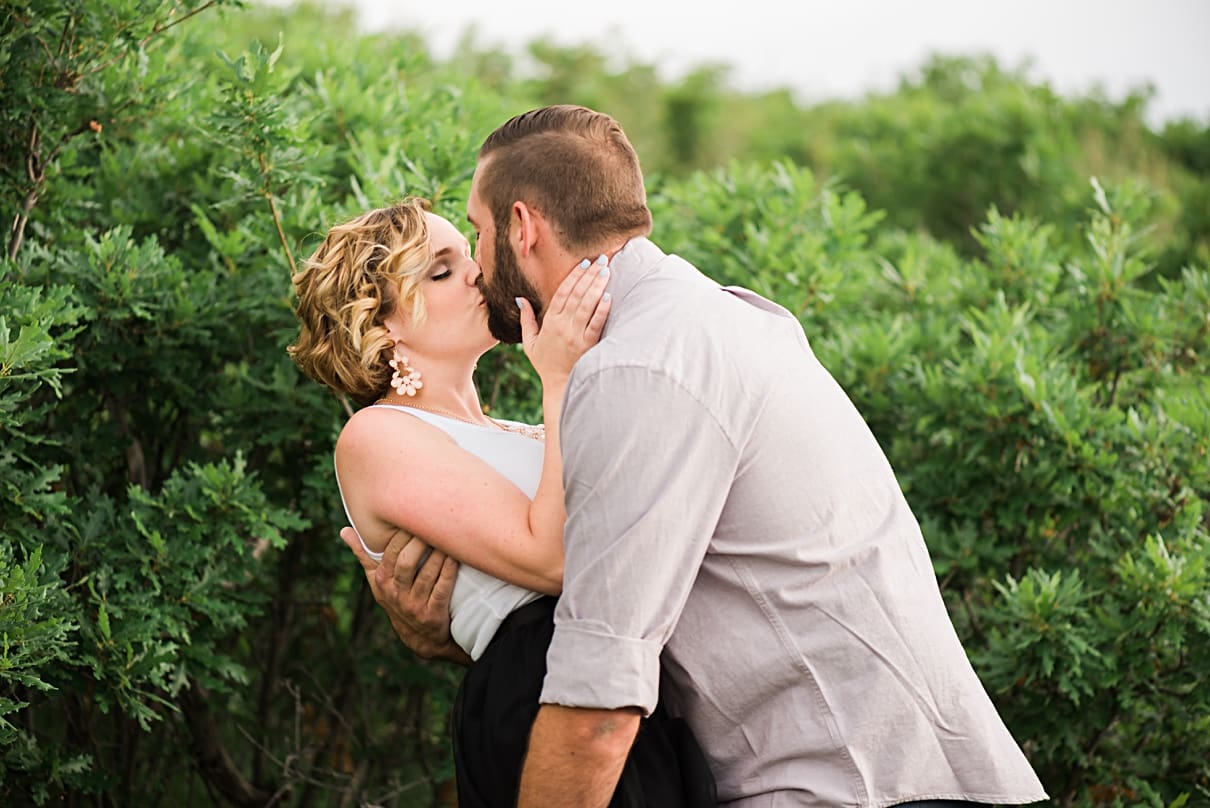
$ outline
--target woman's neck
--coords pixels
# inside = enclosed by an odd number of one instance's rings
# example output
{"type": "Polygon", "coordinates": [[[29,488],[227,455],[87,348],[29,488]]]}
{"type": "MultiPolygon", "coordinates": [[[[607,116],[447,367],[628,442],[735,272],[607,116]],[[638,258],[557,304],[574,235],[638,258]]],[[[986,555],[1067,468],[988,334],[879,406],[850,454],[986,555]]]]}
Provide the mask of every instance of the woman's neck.
{"type": "Polygon", "coordinates": [[[422,386],[415,390],[415,396],[400,395],[391,387],[379,398],[379,403],[411,406],[474,423],[483,423],[485,419],[472,375],[475,365],[456,367],[447,362],[440,362],[413,357],[409,364],[419,372],[422,386]]]}

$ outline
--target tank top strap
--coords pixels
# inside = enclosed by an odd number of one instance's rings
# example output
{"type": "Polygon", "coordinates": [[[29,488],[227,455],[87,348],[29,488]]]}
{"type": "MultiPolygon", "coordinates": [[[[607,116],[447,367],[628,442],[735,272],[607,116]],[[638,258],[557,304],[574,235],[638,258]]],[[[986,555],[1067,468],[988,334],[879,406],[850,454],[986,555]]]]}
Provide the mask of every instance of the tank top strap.
{"type": "Polygon", "coordinates": [[[333,455],[333,470],[342,504],[342,505],[350,526],[354,532],[368,557],[375,561],[381,561],[384,553],[371,550],[366,544],[355,524],[347,504],[340,481],[338,472],[336,468],[335,455],[333,455]]]}

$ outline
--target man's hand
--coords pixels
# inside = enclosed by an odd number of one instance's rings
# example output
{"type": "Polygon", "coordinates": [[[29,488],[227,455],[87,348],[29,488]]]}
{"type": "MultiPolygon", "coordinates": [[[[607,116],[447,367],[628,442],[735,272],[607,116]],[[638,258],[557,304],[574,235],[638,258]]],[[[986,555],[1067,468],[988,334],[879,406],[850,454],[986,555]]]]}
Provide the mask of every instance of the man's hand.
{"type": "Polygon", "coordinates": [[[356,556],[364,571],[376,602],[385,610],[396,633],[404,644],[420,657],[426,659],[443,659],[465,665],[470,665],[470,657],[451,639],[449,606],[457,571],[457,562],[440,551],[434,550],[421,540],[399,530],[385,550],[381,563],[369,558],[352,527],[345,527],[339,535],[356,556]]]}

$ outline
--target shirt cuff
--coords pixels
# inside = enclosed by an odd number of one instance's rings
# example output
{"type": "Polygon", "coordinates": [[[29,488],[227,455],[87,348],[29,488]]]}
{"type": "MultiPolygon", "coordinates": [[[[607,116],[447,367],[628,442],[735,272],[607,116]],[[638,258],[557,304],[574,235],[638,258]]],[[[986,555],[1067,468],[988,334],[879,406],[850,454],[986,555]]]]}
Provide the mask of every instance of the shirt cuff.
{"type": "Polygon", "coordinates": [[[645,716],[653,712],[658,700],[661,645],[657,642],[617,636],[564,623],[556,626],[547,654],[547,670],[540,702],[565,706],[598,709],[640,708],[645,716]]]}

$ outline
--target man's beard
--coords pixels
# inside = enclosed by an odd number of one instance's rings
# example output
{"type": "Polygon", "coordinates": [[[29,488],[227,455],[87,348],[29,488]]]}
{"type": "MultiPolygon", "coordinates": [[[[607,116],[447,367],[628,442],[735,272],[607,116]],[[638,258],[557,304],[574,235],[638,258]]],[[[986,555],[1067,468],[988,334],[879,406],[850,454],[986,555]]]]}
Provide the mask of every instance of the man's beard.
{"type": "Polygon", "coordinates": [[[498,228],[495,246],[495,266],[491,281],[482,280],[481,287],[488,310],[488,326],[492,336],[501,342],[515,344],[521,342],[520,312],[515,300],[518,296],[526,298],[533,307],[539,326],[542,322],[543,308],[537,291],[523,275],[508,238],[507,228],[498,228]]]}

